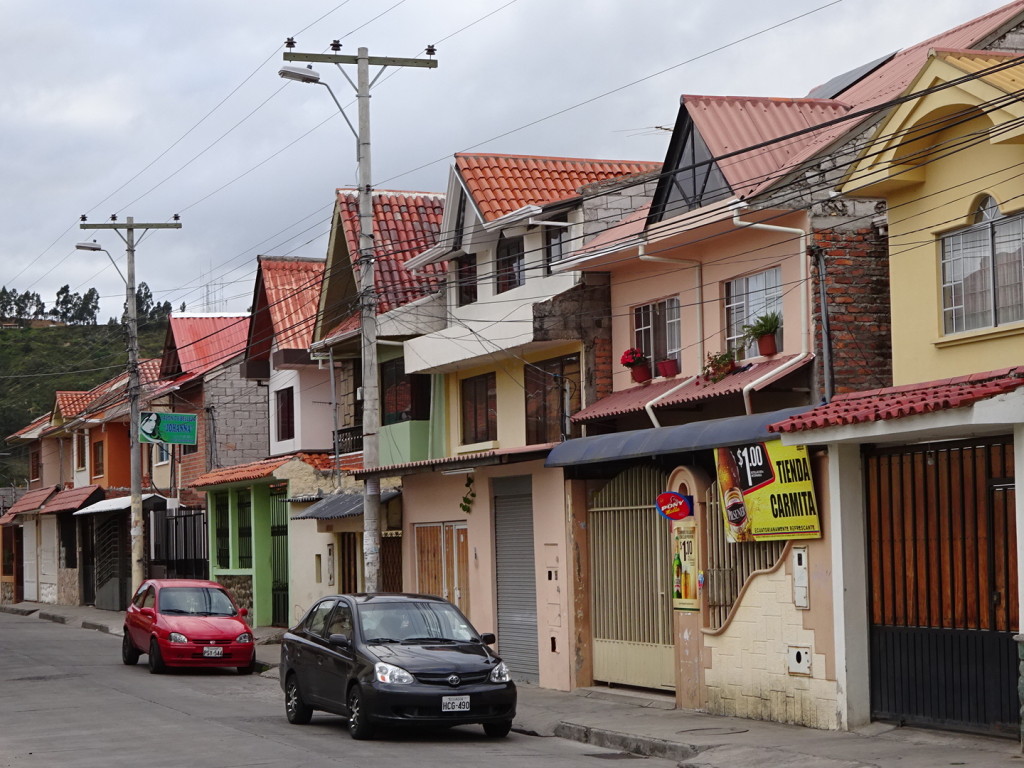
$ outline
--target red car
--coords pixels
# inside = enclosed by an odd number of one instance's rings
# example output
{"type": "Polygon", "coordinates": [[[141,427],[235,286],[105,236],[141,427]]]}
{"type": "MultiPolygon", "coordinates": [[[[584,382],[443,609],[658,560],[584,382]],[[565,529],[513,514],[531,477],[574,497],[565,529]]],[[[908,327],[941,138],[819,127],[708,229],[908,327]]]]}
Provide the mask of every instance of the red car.
{"type": "Polygon", "coordinates": [[[135,665],[143,653],[147,654],[150,673],[162,673],[166,667],[236,667],[240,674],[251,674],[255,668],[255,648],[252,630],[245,620],[247,609],[239,609],[229,594],[220,584],[211,581],[175,579],[150,579],[140,586],[126,612],[122,648],[122,659],[125,665],[135,665]]]}

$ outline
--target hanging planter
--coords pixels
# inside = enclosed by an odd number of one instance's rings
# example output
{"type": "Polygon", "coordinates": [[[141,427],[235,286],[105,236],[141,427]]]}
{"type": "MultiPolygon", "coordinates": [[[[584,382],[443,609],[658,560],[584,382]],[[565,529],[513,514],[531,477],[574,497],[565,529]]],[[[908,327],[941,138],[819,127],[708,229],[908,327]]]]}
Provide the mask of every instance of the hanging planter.
{"type": "Polygon", "coordinates": [[[671,358],[669,359],[661,360],[656,363],[657,372],[659,376],[668,378],[678,375],[679,371],[678,360],[671,358]]]}
{"type": "Polygon", "coordinates": [[[635,383],[643,383],[650,380],[652,377],[652,372],[649,364],[645,362],[630,367],[630,371],[632,379],[635,383]]]}

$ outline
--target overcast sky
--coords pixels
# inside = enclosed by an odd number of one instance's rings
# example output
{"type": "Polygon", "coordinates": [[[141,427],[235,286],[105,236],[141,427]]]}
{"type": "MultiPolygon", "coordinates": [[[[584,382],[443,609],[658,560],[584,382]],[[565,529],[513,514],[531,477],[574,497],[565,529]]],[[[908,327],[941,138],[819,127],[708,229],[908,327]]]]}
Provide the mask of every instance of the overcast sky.
{"type": "MultiPolygon", "coordinates": [[[[0,285],[39,292],[49,306],[63,284],[80,293],[95,286],[102,296],[100,322],[121,312],[124,285],[103,254],[74,251],[75,242],[93,238],[123,261],[124,245],[113,232],[82,232],[77,225],[81,213],[94,222],[133,216],[137,222],[162,222],[179,213],[183,229],[150,231],[137,246],[137,273],[159,299],[194,311],[244,311],[250,304],[256,254],[324,257],[334,188],[355,185],[355,141],[325,89],[278,79],[286,37],[295,36],[300,52],[326,53],[331,40],[340,37],[345,54],[365,45],[373,56],[417,57],[430,42],[437,45],[438,68],[387,71],[374,89],[372,102],[373,180],[377,188],[444,192],[452,155],[461,150],[662,161],[675,115],[680,93],[799,97],[829,78],[1001,6],[1001,0],[733,0],[179,0],[0,0],[0,25],[6,31],[0,63],[0,285]]],[[[352,89],[333,65],[317,65],[344,105],[351,102],[352,89]]]]}

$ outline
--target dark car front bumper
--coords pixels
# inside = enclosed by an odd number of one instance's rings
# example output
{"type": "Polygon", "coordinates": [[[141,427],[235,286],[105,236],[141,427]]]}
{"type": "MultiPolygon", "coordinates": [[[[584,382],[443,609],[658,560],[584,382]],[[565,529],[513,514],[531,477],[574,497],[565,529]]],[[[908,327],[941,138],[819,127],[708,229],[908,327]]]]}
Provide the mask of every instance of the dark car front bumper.
{"type": "Polygon", "coordinates": [[[394,723],[398,722],[449,725],[499,722],[513,719],[516,711],[517,693],[514,683],[481,683],[454,688],[446,686],[415,683],[403,685],[374,682],[362,685],[365,711],[371,721],[394,723]],[[470,707],[468,711],[442,712],[442,696],[469,696],[470,707]]]}

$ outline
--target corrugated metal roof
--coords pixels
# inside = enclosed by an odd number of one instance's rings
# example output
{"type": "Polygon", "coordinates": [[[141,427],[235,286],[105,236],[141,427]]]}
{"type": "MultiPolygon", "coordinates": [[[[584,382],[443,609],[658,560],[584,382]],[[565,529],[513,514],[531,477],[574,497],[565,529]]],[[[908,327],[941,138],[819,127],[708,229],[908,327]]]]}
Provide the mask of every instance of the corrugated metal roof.
{"type": "Polygon", "coordinates": [[[161,367],[161,377],[168,378],[182,373],[200,375],[218,366],[243,352],[247,341],[249,322],[249,314],[198,315],[172,314],[169,322],[167,340],[161,367]]]}
{"type": "Polygon", "coordinates": [[[51,411],[36,418],[28,424],[6,438],[8,441],[17,439],[24,440],[31,440],[37,438],[42,431],[48,426],[52,416],[51,411]]]}
{"type": "MultiPolygon", "coordinates": [[[[973,75],[1011,60],[1021,58],[1019,53],[937,50],[932,52],[936,57],[945,61],[969,75],[973,75]]],[[[979,79],[1008,94],[1019,93],[1024,87],[1024,65],[1011,66],[997,72],[981,75],[979,79]]]]}
{"type": "Polygon", "coordinates": [[[89,485],[80,487],[63,490],[58,493],[43,505],[41,511],[45,513],[51,513],[76,510],[86,505],[94,503],[103,499],[105,495],[104,489],[98,485],[89,485]]]}
{"type": "Polygon", "coordinates": [[[544,205],[578,197],[580,187],[596,182],[660,170],[660,163],[514,155],[476,154],[456,153],[455,166],[486,223],[529,205],[544,205]]]}
{"type": "Polygon", "coordinates": [[[57,491],[56,487],[52,486],[28,491],[11,506],[8,511],[8,515],[15,515],[23,513],[33,512],[40,509],[57,491]]]}
{"type": "MultiPolygon", "coordinates": [[[[789,355],[762,362],[754,362],[739,368],[717,382],[707,382],[699,378],[657,403],[656,408],[664,407],[703,400],[725,395],[742,393],[744,387],[762,377],[770,374],[794,359],[797,355],[789,355]]],[[[582,422],[642,411],[649,402],[679,386],[682,382],[676,379],[665,379],[619,391],[601,399],[571,417],[573,422],[582,422]]],[[[761,389],[770,385],[776,379],[767,379],[756,388],[761,389]]],[[[808,358],[802,365],[809,364],[812,358],[808,358]]],[[[798,369],[782,372],[786,375],[798,369]]]]}
{"type": "Polygon", "coordinates": [[[815,408],[805,413],[771,425],[769,429],[775,432],[792,432],[894,419],[969,406],[981,400],[1018,389],[1024,385],[1024,365],[1010,368],[935,381],[837,395],[827,404],[815,408]]]}
{"type": "Polygon", "coordinates": [[[432,469],[440,469],[445,466],[460,467],[472,467],[474,462],[481,462],[481,466],[494,464],[503,457],[513,457],[520,454],[537,454],[549,452],[557,443],[546,443],[512,448],[462,454],[455,456],[401,463],[372,468],[353,470],[349,473],[357,477],[368,475],[389,475],[394,476],[411,473],[403,470],[432,469]]]}
{"type": "MultiPolygon", "coordinates": [[[[444,278],[446,262],[433,263],[414,273],[402,268],[405,262],[436,244],[442,221],[444,202],[444,194],[375,190],[372,196],[375,255],[375,285],[378,297],[378,315],[438,291],[444,278]]],[[[356,262],[359,252],[358,190],[338,190],[338,207],[349,252],[352,256],[357,284],[359,280],[359,268],[356,262]]]]}
{"type": "Polygon", "coordinates": [[[307,349],[311,343],[325,261],[321,260],[260,256],[259,269],[272,324],[275,344],[280,349],[307,349]]]}
{"type": "MultiPolygon", "coordinates": [[[[354,517],[363,514],[364,506],[364,494],[352,492],[338,492],[324,497],[318,500],[309,507],[293,517],[292,520],[309,519],[337,519],[347,517],[354,517]]],[[[380,495],[380,503],[385,504],[400,495],[401,491],[394,489],[382,489],[380,495]]]]}

